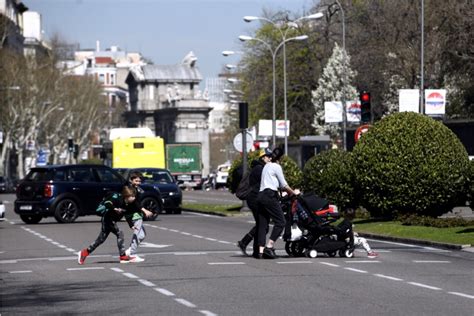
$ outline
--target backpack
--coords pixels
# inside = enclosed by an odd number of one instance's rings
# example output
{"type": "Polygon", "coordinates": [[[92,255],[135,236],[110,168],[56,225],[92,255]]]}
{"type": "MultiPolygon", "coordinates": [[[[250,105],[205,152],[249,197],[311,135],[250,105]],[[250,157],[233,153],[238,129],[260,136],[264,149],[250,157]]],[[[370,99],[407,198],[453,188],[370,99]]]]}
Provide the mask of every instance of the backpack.
{"type": "Polygon", "coordinates": [[[104,216],[108,211],[110,208],[111,204],[113,208],[114,202],[120,200],[122,194],[114,192],[110,193],[104,197],[97,207],[96,210],[96,214],[100,216],[104,216]]]}
{"type": "Polygon", "coordinates": [[[250,170],[243,175],[243,176],[238,186],[235,194],[237,198],[239,198],[241,200],[246,200],[248,196],[252,189],[252,186],[251,188],[249,180],[250,178],[250,170]]]}

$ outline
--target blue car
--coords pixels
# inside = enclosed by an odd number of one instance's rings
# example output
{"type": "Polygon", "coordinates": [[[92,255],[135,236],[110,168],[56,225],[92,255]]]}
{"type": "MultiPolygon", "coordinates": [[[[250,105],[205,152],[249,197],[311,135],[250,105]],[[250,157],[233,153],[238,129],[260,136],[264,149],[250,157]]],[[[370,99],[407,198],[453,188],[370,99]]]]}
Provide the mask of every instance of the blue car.
{"type": "Polygon", "coordinates": [[[139,172],[142,176],[142,187],[144,188],[148,186],[157,187],[160,192],[164,202],[164,209],[167,214],[181,214],[182,210],[182,192],[180,188],[169,171],[170,170],[159,168],[117,168],[116,170],[127,180],[132,172],[139,172]]]}
{"type": "MultiPolygon", "coordinates": [[[[121,175],[111,168],[103,165],[96,165],[81,164],[77,165],[63,165],[38,167],[32,168],[23,180],[19,183],[16,193],[17,197],[14,206],[14,210],[26,224],[36,224],[46,217],[53,216],[60,223],[72,223],[78,216],[89,215],[96,215],[96,209],[101,200],[110,192],[120,192],[127,182],[121,175]]],[[[145,189],[140,202],[142,206],[154,212],[156,215],[162,211],[162,199],[159,190],[150,187],[145,189]]]]}

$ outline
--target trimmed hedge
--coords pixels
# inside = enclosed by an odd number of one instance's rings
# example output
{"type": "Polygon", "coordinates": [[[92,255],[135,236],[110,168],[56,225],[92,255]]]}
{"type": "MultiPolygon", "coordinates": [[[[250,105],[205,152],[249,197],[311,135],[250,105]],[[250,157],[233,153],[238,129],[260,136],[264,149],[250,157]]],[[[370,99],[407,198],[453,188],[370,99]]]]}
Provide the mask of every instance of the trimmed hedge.
{"type": "Polygon", "coordinates": [[[363,135],[353,150],[353,164],[356,189],[361,198],[361,204],[374,216],[392,217],[397,214],[415,214],[436,217],[451,210],[455,205],[463,205],[467,198],[468,174],[469,162],[466,150],[454,133],[441,123],[429,117],[415,113],[405,112],[388,116],[378,122],[363,135]]]}
{"type": "Polygon", "coordinates": [[[303,172],[303,191],[314,191],[317,195],[325,198],[343,209],[347,207],[354,207],[358,205],[355,199],[353,187],[353,180],[351,164],[351,153],[340,150],[329,150],[318,154],[312,157],[305,165],[303,172]]]}

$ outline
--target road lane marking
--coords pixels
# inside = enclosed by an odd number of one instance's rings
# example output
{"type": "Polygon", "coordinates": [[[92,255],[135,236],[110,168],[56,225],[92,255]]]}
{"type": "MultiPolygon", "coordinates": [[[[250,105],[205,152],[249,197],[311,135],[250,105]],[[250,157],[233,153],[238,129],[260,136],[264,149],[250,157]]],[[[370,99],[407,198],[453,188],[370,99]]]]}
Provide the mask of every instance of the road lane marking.
{"type": "Polygon", "coordinates": [[[442,289],[437,287],[426,285],[421,283],[413,282],[406,282],[409,284],[420,287],[429,289],[434,290],[442,290],[442,289]]]}
{"type": "Polygon", "coordinates": [[[380,261],[376,260],[355,260],[353,261],[345,261],[345,263],[350,263],[348,264],[355,263],[380,263],[380,261]]]}
{"type": "Polygon", "coordinates": [[[474,299],[474,295],[470,295],[458,292],[447,292],[450,294],[459,296],[467,298],[474,299]]]}
{"type": "Polygon", "coordinates": [[[396,281],[403,281],[403,279],[398,278],[390,276],[388,276],[380,274],[374,274],[374,276],[375,276],[391,280],[396,281]]]}
{"type": "Polygon", "coordinates": [[[451,261],[434,260],[414,260],[411,262],[418,263],[451,263],[451,261]]]}
{"type": "Polygon", "coordinates": [[[217,316],[217,314],[215,314],[209,311],[205,310],[200,310],[199,312],[207,316],[217,316]]]}
{"type": "Polygon", "coordinates": [[[121,274],[123,274],[123,275],[129,278],[134,279],[138,279],[139,277],[131,273],[125,272],[121,274]]]}
{"type": "Polygon", "coordinates": [[[166,296],[175,296],[175,294],[168,290],[163,288],[155,288],[154,290],[166,296]]]}
{"type": "Polygon", "coordinates": [[[340,267],[339,265],[331,263],[325,262],[318,262],[321,264],[333,267],[340,267]]]}
{"type": "Polygon", "coordinates": [[[109,268],[112,270],[116,272],[117,272],[121,273],[125,271],[119,268],[113,267],[115,268],[109,268]]]}
{"type": "Polygon", "coordinates": [[[345,267],[344,269],[355,272],[362,273],[367,273],[367,271],[357,269],[348,267],[345,267]]]}
{"type": "Polygon", "coordinates": [[[180,298],[175,298],[174,300],[179,303],[183,305],[191,308],[195,308],[197,306],[192,303],[184,299],[180,298]]]}
{"type": "Polygon", "coordinates": [[[102,270],[105,268],[103,267],[82,267],[80,268],[68,268],[65,270],[69,271],[73,271],[90,270],[102,270]]]}
{"type": "Polygon", "coordinates": [[[147,280],[141,279],[140,279],[137,281],[144,285],[150,287],[152,287],[157,286],[155,284],[147,280]]]}
{"type": "Polygon", "coordinates": [[[28,273],[32,273],[32,270],[19,270],[17,271],[9,271],[10,274],[15,274],[28,273]]]}
{"type": "Polygon", "coordinates": [[[192,235],[192,237],[199,238],[205,238],[203,236],[197,235],[192,235]]]}
{"type": "Polygon", "coordinates": [[[244,265],[247,263],[241,262],[208,262],[208,265],[244,265]]]}
{"type": "Polygon", "coordinates": [[[217,239],[207,237],[204,239],[211,241],[217,241],[217,239]]]}

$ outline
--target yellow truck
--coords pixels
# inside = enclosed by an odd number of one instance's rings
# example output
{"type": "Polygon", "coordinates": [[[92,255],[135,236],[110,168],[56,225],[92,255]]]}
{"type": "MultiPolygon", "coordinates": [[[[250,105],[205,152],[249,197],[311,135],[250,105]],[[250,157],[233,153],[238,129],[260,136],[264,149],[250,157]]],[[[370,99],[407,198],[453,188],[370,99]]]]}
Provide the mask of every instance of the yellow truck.
{"type": "Polygon", "coordinates": [[[146,167],[165,168],[165,147],[163,138],[154,136],[139,137],[123,137],[112,139],[112,168],[141,168],[146,167]]]}

